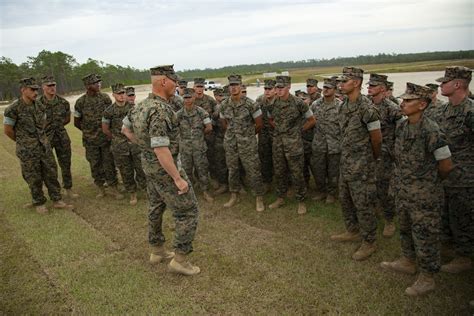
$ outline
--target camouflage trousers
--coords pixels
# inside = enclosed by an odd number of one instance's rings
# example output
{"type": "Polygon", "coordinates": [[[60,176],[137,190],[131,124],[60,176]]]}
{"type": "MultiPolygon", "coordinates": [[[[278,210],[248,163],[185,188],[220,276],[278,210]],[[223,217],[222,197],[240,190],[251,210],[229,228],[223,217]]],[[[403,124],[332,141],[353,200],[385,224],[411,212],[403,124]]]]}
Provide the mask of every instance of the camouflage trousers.
{"type": "Polygon", "coordinates": [[[262,196],[264,188],[261,175],[260,162],[258,155],[256,138],[251,139],[243,139],[232,142],[224,141],[226,156],[226,161],[229,173],[229,192],[238,192],[241,188],[241,176],[239,160],[240,160],[248,180],[249,180],[252,189],[256,196],[262,196]]]}
{"type": "Polygon", "coordinates": [[[186,174],[193,175],[193,167],[197,174],[198,182],[199,180],[200,189],[203,191],[209,191],[209,167],[206,152],[199,148],[192,148],[180,147],[180,156],[181,164],[186,173],[186,174]]]}
{"type": "Polygon", "coordinates": [[[198,222],[198,214],[199,216],[198,203],[193,188],[184,170],[180,169],[179,171],[182,178],[188,182],[189,186],[189,192],[179,195],[173,180],[163,169],[155,174],[147,174],[147,187],[149,202],[148,225],[148,238],[150,245],[156,246],[160,246],[164,244],[166,239],[163,233],[162,224],[164,211],[167,207],[171,211],[176,224],[175,227],[175,233],[173,243],[173,247],[177,253],[187,254],[193,251],[193,242],[195,235],[198,222]]]}
{"type": "Polygon", "coordinates": [[[439,247],[441,224],[440,208],[442,201],[442,193],[440,189],[432,186],[418,185],[401,185],[400,190],[397,195],[396,200],[396,208],[399,212],[400,235],[402,254],[406,257],[416,260],[419,268],[422,272],[431,273],[435,273],[439,271],[440,267],[440,251],[439,247]]]}
{"type": "Polygon", "coordinates": [[[443,240],[447,240],[453,243],[456,254],[462,256],[469,256],[474,254],[474,187],[465,187],[461,188],[453,187],[445,187],[445,202],[442,217],[443,240]]]}
{"type": "Polygon", "coordinates": [[[59,165],[61,170],[63,188],[68,189],[72,189],[71,159],[71,142],[69,137],[67,133],[64,133],[60,135],[54,135],[50,140],[51,147],[54,149],[57,159],[59,165]]]}
{"type": "Polygon", "coordinates": [[[304,159],[303,174],[306,185],[308,187],[310,179],[312,174],[316,185],[316,171],[313,166],[311,162],[312,154],[312,141],[310,141],[303,139],[304,155],[304,159]]]}
{"type": "Polygon", "coordinates": [[[304,159],[304,155],[302,151],[298,152],[292,152],[284,147],[283,143],[278,138],[274,138],[273,141],[272,153],[275,179],[276,181],[276,192],[278,197],[282,198],[287,194],[289,183],[289,179],[291,183],[295,188],[296,193],[295,196],[298,201],[302,201],[305,199],[307,187],[303,175],[304,159]],[[290,180],[288,177],[290,174],[290,180]]]}
{"type": "Polygon", "coordinates": [[[392,221],[395,215],[395,202],[393,194],[390,189],[391,181],[392,175],[393,177],[394,165],[393,160],[389,154],[385,152],[382,152],[381,159],[377,162],[376,166],[377,182],[376,181],[377,189],[377,207],[383,210],[384,218],[388,221],[392,221]]]}
{"type": "Polygon", "coordinates": [[[106,181],[109,186],[114,186],[118,183],[116,170],[113,156],[111,152],[110,145],[109,143],[100,146],[85,144],[86,158],[88,161],[90,166],[91,172],[94,182],[98,186],[103,186],[106,181]]]}
{"type": "Polygon", "coordinates": [[[338,183],[339,175],[340,153],[333,154],[329,154],[325,152],[313,152],[312,159],[311,157],[312,170],[314,170],[314,174],[316,185],[316,189],[318,192],[331,194],[336,197],[337,195],[338,183]]]}
{"type": "Polygon", "coordinates": [[[216,137],[215,144],[214,142],[215,154],[215,163],[211,169],[214,169],[215,174],[217,179],[220,184],[227,184],[228,182],[228,171],[226,163],[225,153],[224,146],[224,141],[222,137],[216,137]]]}
{"type": "Polygon", "coordinates": [[[139,187],[141,189],[146,188],[146,179],[141,163],[140,151],[136,148],[137,149],[132,148],[133,145],[129,145],[129,151],[117,150],[112,151],[115,163],[119,170],[123,181],[124,186],[127,192],[132,193],[136,192],[139,187]]]}
{"type": "MultiPolygon", "coordinates": [[[[205,139],[207,147],[206,156],[206,160],[210,166],[214,166],[216,162],[216,154],[215,143],[216,139],[214,130],[210,134],[206,135],[205,134],[205,139]]],[[[218,179],[217,171],[213,168],[210,169],[212,170],[208,170],[212,179],[218,179]]]]}
{"type": "Polygon", "coordinates": [[[22,175],[29,187],[31,193],[33,205],[41,205],[47,202],[43,192],[43,183],[47,187],[49,198],[54,201],[62,200],[60,184],[57,179],[57,167],[51,148],[49,148],[41,152],[29,153],[26,155],[19,155],[22,175]]]}
{"type": "Polygon", "coordinates": [[[261,170],[262,178],[263,182],[268,184],[272,183],[273,173],[272,149],[272,137],[269,133],[265,133],[262,131],[258,136],[258,151],[259,157],[261,164],[261,170]]]}
{"type": "Polygon", "coordinates": [[[373,201],[376,194],[375,181],[363,181],[359,180],[355,181],[345,181],[340,177],[339,186],[339,197],[346,229],[348,231],[352,232],[359,231],[364,241],[371,243],[376,239],[377,220],[376,219],[373,201]]]}

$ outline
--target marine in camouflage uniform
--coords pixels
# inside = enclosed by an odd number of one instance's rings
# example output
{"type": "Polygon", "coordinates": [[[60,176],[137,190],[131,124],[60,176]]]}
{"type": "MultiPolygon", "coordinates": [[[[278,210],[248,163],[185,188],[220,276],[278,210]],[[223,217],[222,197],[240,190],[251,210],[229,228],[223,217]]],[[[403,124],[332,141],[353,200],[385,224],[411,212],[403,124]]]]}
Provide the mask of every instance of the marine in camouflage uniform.
{"type": "Polygon", "coordinates": [[[408,119],[400,123],[396,131],[396,138],[394,148],[394,154],[396,165],[396,180],[397,184],[396,203],[399,214],[402,257],[396,261],[380,263],[383,268],[411,274],[416,273],[417,267],[420,273],[416,282],[404,292],[411,296],[418,296],[433,290],[435,286],[433,276],[440,268],[440,258],[439,241],[441,225],[440,221],[441,203],[443,191],[439,175],[446,177],[450,170],[452,170],[451,155],[446,137],[435,122],[423,114],[423,111],[430,102],[431,88],[408,83],[406,91],[401,97],[403,101],[401,106],[408,119]]]}
{"type": "Polygon", "coordinates": [[[264,79],[264,95],[259,96],[256,101],[262,112],[263,125],[258,135],[258,150],[261,166],[262,179],[265,186],[265,191],[269,191],[272,182],[273,174],[272,147],[273,130],[269,121],[269,114],[275,100],[275,80],[271,79],[264,79]]]}
{"type": "Polygon", "coordinates": [[[400,100],[393,96],[393,88],[394,84],[393,82],[387,81],[387,86],[386,97],[391,101],[398,105],[400,105],[400,100]]]}
{"type": "Polygon", "coordinates": [[[167,99],[173,95],[177,79],[178,79],[171,64],[150,69],[152,80],[152,93],[144,100],[132,108],[123,122],[123,131],[128,138],[137,142],[142,152],[142,165],[147,178],[149,202],[149,226],[148,240],[153,249],[149,261],[158,262],[174,255],[164,249],[165,238],[162,228],[163,214],[167,206],[172,213],[176,224],[173,245],[176,255],[168,266],[171,271],[188,275],[199,273],[200,269],[186,261],[185,256],[193,251],[193,242],[198,222],[198,204],[191,184],[179,160],[179,127],[176,115],[167,99]],[[166,170],[162,163],[166,163],[166,170]]]}
{"type": "Polygon", "coordinates": [[[309,78],[306,80],[306,84],[307,92],[310,98],[310,104],[312,104],[317,100],[321,98],[321,93],[319,88],[318,87],[318,80],[313,78],[309,78]]]}
{"type": "Polygon", "coordinates": [[[472,269],[472,261],[470,257],[474,252],[474,130],[474,103],[469,97],[469,86],[472,76],[472,70],[465,67],[454,66],[446,68],[444,77],[437,79],[441,84],[441,93],[449,98],[449,102],[443,106],[439,116],[438,123],[447,136],[452,155],[452,159],[455,167],[449,178],[444,182],[445,198],[445,208],[443,214],[443,240],[452,242],[455,250],[455,258],[449,263],[442,266],[442,271],[456,273],[472,269]]]}
{"type": "MultiPolygon", "coordinates": [[[[310,179],[312,173],[316,183],[316,171],[311,163],[312,151],[312,143],[314,135],[314,127],[307,130],[302,131],[302,135],[304,150],[304,167],[303,171],[305,182],[308,187],[310,179]]],[[[302,93],[301,97],[304,101],[306,98],[307,102],[306,103],[310,106],[317,100],[321,98],[321,94],[318,85],[318,79],[308,78],[306,81],[307,94],[302,93]]],[[[305,120],[303,117],[303,123],[305,120]]]]}
{"type": "Polygon", "coordinates": [[[4,113],[4,130],[6,135],[16,142],[16,154],[20,161],[22,175],[29,187],[32,198],[32,203],[38,213],[45,213],[49,210],[43,205],[47,202],[43,192],[43,183],[47,187],[49,196],[54,203],[54,208],[64,208],[68,207],[61,199],[61,190],[60,185],[57,179],[57,168],[50,143],[45,130],[47,124],[45,108],[43,104],[36,100],[39,87],[34,78],[25,78],[20,80],[20,85],[21,95],[19,99],[7,107],[4,113]]]}
{"type": "MultiPolygon", "coordinates": [[[[224,193],[228,191],[228,171],[225,159],[224,140],[225,130],[220,119],[212,121],[213,126],[213,130],[215,134],[214,150],[215,158],[215,165],[214,165],[216,177],[220,187],[216,189],[215,194],[220,194],[224,193]]],[[[213,91],[215,100],[216,98],[216,109],[219,113],[222,101],[226,98],[224,89],[218,88],[213,91]]]]}
{"type": "Polygon", "coordinates": [[[425,110],[423,115],[429,117],[433,120],[437,122],[438,122],[440,114],[441,111],[446,102],[444,102],[437,98],[439,85],[437,84],[430,83],[425,85],[427,87],[431,89],[432,91],[431,100],[432,100],[430,104],[426,110],[425,110]]]}
{"type": "Polygon", "coordinates": [[[340,108],[341,144],[341,154],[339,188],[339,195],[346,229],[346,233],[330,236],[333,241],[356,241],[362,237],[363,241],[360,247],[351,257],[355,260],[363,260],[369,257],[376,249],[375,241],[377,224],[375,215],[373,202],[376,197],[375,175],[376,167],[375,159],[380,155],[382,139],[380,128],[380,114],[369,99],[361,94],[360,90],[363,78],[363,70],[355,67],[344,67],[339,86],[342,92],[347,95],[340,108]]]}
{"type": "Polygon", "coordinates": [[[123,120],[133,106],[129,103],[125,101],[125,89],[122,83],[117,83],[112,86],[113,95],[116,101],[104,110],[102,120],[102,129],[104,133],[111,141],[111,150],[116,164],[119,169],[126,190],[130,195],[130,205],[137,205],[137,197],[136,193],[138,189],[146,189],[146,179],[141,165],[140,150],[138,146],[130,142],[125,135],[121,133],[122,123],[123,120]]]}
{"type": "Polygon", "coordinates": [[[292,79],[288,76],[276,76],[276,98],[269,112],[270,122],[274,128],[273,136],[272,153],[276,184],[276,192],[278,197],[276,201],[270,205],[270,208],[277,208],[284,204],[284,197],[288,189],[288,183],[287,179],[289,171],[291,178],[291,182],[294,186],[296,190],[296,198],[298,201],[298,214],[302,214],[306,213],[306,207],[304,203],[307,187],[303,176],[304,160],[304,150],[302,136],[302,132],[310,129],[314,126],[315,120],[309,106],[300,99],[289,93],[292,79]]]}
{"type": "Polygon", "coordinates": [[[125,88],[126,100],[131,106],[134,106],[135,104],[136,97],[135,92],[135,88],[130,86],[125,88]]]}
{"type": "Polygon", "coordinates": [[[201,190],[203,191],[204,197],[208,202],[214,201],[209,192],[209,167],[206,154],[207,148],[203,135],[212,131],[211,121],[207,112],[203,109],[194,105],[194,89],[190,88],[185,88],[183,93],[184,103],[184,107],[176,113],[180,135],[179,150],[182,166],[187,174],[192,175],[194,169],[197,174],[201,190]]]}
{"type": "Polygon", "coordinates": [[[66,191],[66,195],[72,198],[77,198],[78,194],[72,192],[71,158],[71,141],[65,127],[70,121],[70,117],[71,115],[69,102],[56,94],[56,83],[54,77],[50,76],[44,76],[42,79],[42,84],[43,94],[38,101],[45,106],[47,124],[46,127],[46,131],[51,147],[55,151],[58,163],[61,169],[63,186],[66,191]]]}
{"type": "Polygon", "coordinates": [[[182,97],[184,92],[184,89],[187,88],[187,84],[188,84],[187,80],[181,79],[178,81],[178,85],[177,89],[178,95],[182,97]]]}
{"type": "Polygon", "coordinates": [[[323,97],[317,100],[311,105],[311,109],[316,119],[312,144],[312,156],[311,160],[318,194],[313,199],[320,200],[326,199],[326,203],[334,203],[337,195],[339,172],[341,132],[339,122],[339,110],[341,105],[341,101],[335,97],[337,83],[335,79],[325,78],[323,88],[323,97]]]}
{"type": "Polygon", "coordinates": [[[395,204],[393,194],[390,187],[393,175],[394,164],[393,155],[393,150],[395,139],[395,133],[396,125],[404,119],[399,106],[386,98],[387,82],[387,76],[378,74],[372,73],[368,83],[368,93],[374,105],[378,110],[380,114],[381,130],[383,139],[382,144],[382,152],[380,157],[376,163],[377,172],[376,173],[377,180],[376,184],[377,188],[377,207],[383,211],[385,222],[383,233],[383,237],[390,237],[394,235],[396,228],[393,221],[395,214],[395,204]]]}
{"type": "Polygon", "coordinates": [[[110,141],[102,131],[101,123],[104,110],[113,103],[107,94],[100,92],[101,76],[94,74],[90,74],[82,78],[82,79],[88,91],[78,99],[75,104],[74,119],[74,125],[82,131],[82,142],[86,152],[86,158],[89,162],[92,176],[95,184],[99,190],[97,197],[103,197],[105,194],[104,186],[105,182],[111,187],[113,195],[120,200],[121,197],[116,188],[118,181],[113,157],[110,148],[110,141]]]}
{"type": "Polygon", "coordinates": [[[231,96],[223,101],[219,113],[222,123],[226,130],[224,140],[224,146],[226,154],[226,161],[229,172],[229,190],[231,193],[231,199],[223,206],[228,207],[235,205],[238,201],[237,194],[241,187],[239,167],[239,160],[240,160],[256,196],[256,211],[264,211],[263,198],[264,190],[261,176],[260,163],[258,156],[258,148],[256,135],[262,126],[262,112],[256,103],[248,98],[241,96],[240,86],[242,82],[240,75],[231,75],[228,77],[229,83],[229,88],[231,96]]]}

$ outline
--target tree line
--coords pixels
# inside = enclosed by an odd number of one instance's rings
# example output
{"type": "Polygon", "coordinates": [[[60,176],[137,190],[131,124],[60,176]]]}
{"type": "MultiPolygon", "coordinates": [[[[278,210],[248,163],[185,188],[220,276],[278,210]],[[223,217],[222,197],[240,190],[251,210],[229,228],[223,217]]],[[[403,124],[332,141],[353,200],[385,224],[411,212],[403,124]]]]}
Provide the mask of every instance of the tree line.
{"type": "MultiPolygon", "coordinates": [[[[149,83],[149,69],[142,70],[127,66],[113,65],[89,58],[85,63],[79,64],[74,57],[61,51],[55,52],[43,50],[35,57],[28,57],[26,62],[16,66],[8,57],[0,57],[0,101],[14,99],[19,95],[18,86],[18,79],[28,76],[39,78],[45,75],[52,75],[56,78],[58,93],[65,94],[83,90],[83,84],[81,78],[90,73],[96,73],[102,76],[104,86],[109,86],[115,82],[122,82],[127,85],[136,85],[149,83]]],[[[264,72],[279,72],[290,69],[299,68],[371,64],[401,63],[438,60],[474,59],[474,49],[464,51],[449,51],[406,54],[392,54],[362,55],[354,57],[337,57],[329,59],[309,59],[297,61],[283,61],[272,63],[236,65],[218,68],[190,69],[177,72],[181,77],[190,80],[195,77],[203,77],[208,78],[225,77],[231,73],[245,75],[260,74],[264,72]]]]}

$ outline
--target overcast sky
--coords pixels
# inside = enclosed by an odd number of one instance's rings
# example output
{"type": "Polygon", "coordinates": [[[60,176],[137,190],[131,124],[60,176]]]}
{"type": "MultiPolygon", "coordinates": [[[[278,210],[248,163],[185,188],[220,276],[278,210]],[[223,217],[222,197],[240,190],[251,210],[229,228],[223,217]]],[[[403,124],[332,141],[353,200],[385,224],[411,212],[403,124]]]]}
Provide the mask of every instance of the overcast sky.
{"type": "Polygon", "coordinates": [[[10,58],[17,64],[26,61],[27,56],[35,56],[43,49],[68,53],[81,63],[90,58],[124,66],[128,65],[142,69],[161,64],[174,63],[177,70],[244,64],[383,53],[409,53],[414,52],[474,49],[474,0],[368,0],[362,1],[334,0],[330,1],[290,0],[226,0],[222,1],[156,0],[115,1],[105,0],[57,1],[49,0],[0,0],[0,55],[10,58]]]}

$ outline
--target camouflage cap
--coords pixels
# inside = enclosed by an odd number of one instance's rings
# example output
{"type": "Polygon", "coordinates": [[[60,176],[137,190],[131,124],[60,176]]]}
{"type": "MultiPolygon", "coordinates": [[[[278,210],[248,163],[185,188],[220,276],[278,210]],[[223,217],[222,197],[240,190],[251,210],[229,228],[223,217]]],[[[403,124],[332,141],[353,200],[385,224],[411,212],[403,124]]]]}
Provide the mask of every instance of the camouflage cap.
{"type": "Polygon", "coordinates": [[[192,88],[184,88],[183,91],[183,98],[189,98],[193,97],[193,96],[195,92],[196,91],[192,88]]]}
{"type": "Polygon", "coordinates": [[[308,78],[306,81],[306,85],[309,86],[313,86],[317,87],[318,81],[317,79],[312,78],[308,78]]]}
{"type": "Polygon", "coordinates": [[[389,78],[385,75],[383,75],[372,73],[370,75],[369,82],[366,84],[376,86],[380,85],[384,85],[387,86],[387,78],[389,78]]]}
{"type": "Polygon", "coordinates": [[[205,84],[205,78],[194,78],[193,83],[194,81],[194,86],[204,86],[205,84]]]}
{"type": "Polygon", "coordinates": [[[305,99],[309,97],[309,94],[307,92],[301,91],[298,96],[299,97],[302,99],[305,99]]]}
{"type": "Polygon", "coordinates": [[[130,86],[131,87],[127,87],[125,88],[126,92],[126,93],[128,96],[135,95],[135,88],[130,86]]]}
{"type": "Polygon", "coordinates": [[[393,90],[394,83],[390,81],[387,81],[386,83],[388,91],[389,90],[393,90]]]}
{"type": "Polygon", "coordinates": [[[150,72],[151,76],[162,75],[163,75],[174,81],[178,81],[178,77],[174,70],[174,65],[160,65],[162,66],[158,66],[151,68],[150,67],[150,72]]]}
{"type": "Polygon", "coordinates": [[[20,89],[21,88],[26,87],[34,89],[38,89],[40,88],[38,84],[36,83],[36,79],[32,77],[28,77],[30,78],[23,78],[19,80],[20,89]]]}
{"type": "Polygon", "coordinates": [[[331,77],[332,78],[324,78],[324,80],[323,87],[326,88],[333,89],[337,87],[337,82],[335,78],[331,77]]]}
{"type": "Polygon", "coordinates": [[[229,85],[232,84],[241,84],[242,82],[242,80],[241,75],[236,74],[232,74],[228,76],[229,85]]]}
{"type": "Polygon", "coordinates": [[[84,84],[85,85],[89,85],[94,84],[98,82],[102,81],[101,76],[94,73],[90,74],[89,74],[83,77],[82,80],[84,84]]]}
{"type": "Polygon", "coordinates": [[[276,81],[272,79],[265,79],[264,82],[264,88],[274,88],[276,83],[276,81]]]}
{"type": "Polygon", "coordinates": [[[125,86],[121,83],[116,83],[111,86],[112,90],[112,91],[114,94],[125,93],[125,86]]]}
{"type": "Polygon", "coordinates": [[[296,95],[294,96],[299,96],[302,92],[302,90],[298,89],[299,90],[295,90],[294,94],[296,95]]]}
{"type": "Polygon", "coordinates": [[[445,73],[444,77],[439,78],[434,81],[441,82],[448,82],[455,79],[461,79],[468,80],[470,83],[472,76],[472,70],[466,67],[460,66],[449,66],[445,68],[445,73]]]}
{"type": "Polygon", "coordinates": [[[437,84],[431,83],[427,83],[429,84],[425,84],[425,86],[430,88],[434,91],[437,91],[439,87],[439,85],[437,84]]]}
{"type": "Polygon", "coordinates": [[[217,88],[213,90],[214,97],[215,96],[223,96],[224,94],[224,89],[222,88],[217,88]]]}
{"type": "Polygon", "coordinates": [[[46,75],[41,78],[41,82],[43,85],[47,85],[56,84],[55,78],[54,77],[50,75],[46,75]]]}
{"type": "Polygon", "coordinates": [[[276,76],[276,82],[275,87],[282,87],[289,86],[291,83],[291,77],[289,76],[276,76]]]}
{"type": "Polygon", "coordinates": [[[432,90],[426,86],[422,86],[407,82],[406,85],[406,89],[405,93],[400,96],[399,97],[399,98],[404,99],[416,99],[425,98],[429,99],[431,98],[432,90]]]}
{"type": "Polygon", "coordinates": [[[241,86],[242,90],[246,90],[247,86],[246,84],[241,84],[241,86]]]}
{"type": "Polygon", "coordinates": [[[363,79],[364,70],[360,68],[352,67],[345,67],[344,66],[343,71],[341,76],[339,76],[338,80],[342,81],[346,81],[350,79],[363,79]]]}
{"type": "Polygon", "coordinates": [[[181,88],[186,88],[188,83],[187,80],[182,79],[178,81],[178,86],[181,88]]]}

